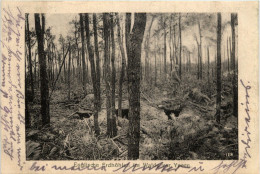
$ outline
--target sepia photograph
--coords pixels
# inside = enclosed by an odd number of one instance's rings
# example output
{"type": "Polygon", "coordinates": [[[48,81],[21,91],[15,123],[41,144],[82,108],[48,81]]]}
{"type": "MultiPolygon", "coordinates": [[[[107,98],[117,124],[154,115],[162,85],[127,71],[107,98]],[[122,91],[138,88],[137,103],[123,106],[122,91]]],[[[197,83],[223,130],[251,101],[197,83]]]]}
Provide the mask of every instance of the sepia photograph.
{"type": "Polygon", "coordinates": [[[116,12],[102,13],[25,13],[25,134],[26,160],[235,160],[239,160],[238,137],[238,21],[239,15],[235,13],[128,13],[116,12]]]}

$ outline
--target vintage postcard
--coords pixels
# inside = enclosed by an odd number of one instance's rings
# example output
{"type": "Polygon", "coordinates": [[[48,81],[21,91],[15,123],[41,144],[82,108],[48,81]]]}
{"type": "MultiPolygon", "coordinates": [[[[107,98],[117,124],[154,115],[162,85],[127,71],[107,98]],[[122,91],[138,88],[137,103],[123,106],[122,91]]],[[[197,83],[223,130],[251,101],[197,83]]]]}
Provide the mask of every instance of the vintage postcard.
{"type": "Polygon", "coordinates": [[[133,2],[99,1],[95,2],[67,1],[6,1],[1,2],[1,86],[0,90],[1,104],[1,173],[167,173],[228,173],[253,174],[259,172],[259,76],[258,51],[259,46],[258,15],[258,2],[191,2],[133,2]]]}

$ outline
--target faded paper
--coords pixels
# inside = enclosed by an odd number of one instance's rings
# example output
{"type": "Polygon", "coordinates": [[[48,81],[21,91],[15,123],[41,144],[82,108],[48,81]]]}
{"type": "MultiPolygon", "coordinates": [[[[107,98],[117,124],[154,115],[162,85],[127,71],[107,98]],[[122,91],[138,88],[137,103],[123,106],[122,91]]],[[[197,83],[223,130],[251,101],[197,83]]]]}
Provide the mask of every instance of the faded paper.
{"type": "Polygon", "coordinates": [[[259,173],[259,125],[258,100],[259,96],[258,91],[258,8],[258,2],[154,2],[64,2],[41,2],[3,1],[1,9],[1,113],[1,173],[77,173],[81,172],[96,173],[128,172],[143,173],[161,173],[162,171],[172,173],[259,173]],[[145,12],[164,13],[168,12],[195,13],[212,13],[216,12],[229,13],[233,12],[238,14],[238,93],[239,123],[238,127],[239,131],[239,160],[228,160],[224,161],[216,160],[193,160],[155,161],[88,161],[84,160],[80,161],[26,161],[25,148],[25,104],[24,100],[25,92],[25,64],[25,33],[25,13],[94,13],[110,12],[145,12]],[[166,164],[171,164],[172,168],[154,168],[150,170],[142,168],[144,163],[161,163],[166,164]],[[91,168],[79,169],[73,166],[80,163],[100,165],[96,168],[91,168]],[[127,168],[111,167],[101,167],[113,163],[126,164],[130,162],[127,168]],[[175,168],[173,164],[183,164],[190,168],[175,168]],[[135,164],[139,164],[139,168],[130,167],[135,164]]]}

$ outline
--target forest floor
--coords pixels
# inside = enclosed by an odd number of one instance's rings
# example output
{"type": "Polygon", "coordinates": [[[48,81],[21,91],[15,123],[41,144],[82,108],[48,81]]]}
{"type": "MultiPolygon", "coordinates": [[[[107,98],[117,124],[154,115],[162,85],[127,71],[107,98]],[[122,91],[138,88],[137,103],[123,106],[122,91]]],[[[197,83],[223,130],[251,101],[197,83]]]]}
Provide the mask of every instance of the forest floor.
{"type": "MultiPolygon", "coordinates": [[[[141,93],[141,123],[140,156],[141,160],[199,160],[238,159],[238,137],[237,118],[232,115],[232,97],[230,80],[224,79],[222,102],[222,115],[220,124],[216,124],[215,119],[215,100],[213,84],[201,81],[192,83],[188,83],[190,77],[185,77],[181,86],[181,90],[174,97],[171,87],[164,84],[159,84],[155,87],[149,84],[143,83],[141,93]],[[172,115],[172,119],[169,120],[163,109],[158,108],[159,105],[172,100],[179,101],[183,106],[178,117],[172,115]],[[196,88],[201,85],[197,93],[191,90],[196,88]],[[209,101],[203,99],[204,95],[209,96],[209,101]]],[[[50,127],[41,127],[40,112],[40,96],[39,91],[37,91],[34,103],[30,103],[29,109],[32,120],[32,127],[26,130],[26,152],[27,160],[127,160],[127,140],[128,123],[128,119],[118,117],[117,124],[117,136],[113,138],[107,138],[106,133],[106,115],[105,100],[102,103],[102,108],[99,114],[99,124],[101,131],[101,135],[95,138],[94,129],[93,117],[80,119],[78,115],[73,113],[80,110],[84,110],[93,108],[93,93],[82,97],[82,91],[78,88],[73,88],[70,102],[67,98],[67,90],[62,90],[66,86],[62,86],[54,92],[50,105],[50,110],[51,122],[50,127]]],[[[127,108],[126,85],[125,87],[123,108],[127,108]]],[[[105,99],[105,95],[103,94],[101,99],[105,99]]]]}

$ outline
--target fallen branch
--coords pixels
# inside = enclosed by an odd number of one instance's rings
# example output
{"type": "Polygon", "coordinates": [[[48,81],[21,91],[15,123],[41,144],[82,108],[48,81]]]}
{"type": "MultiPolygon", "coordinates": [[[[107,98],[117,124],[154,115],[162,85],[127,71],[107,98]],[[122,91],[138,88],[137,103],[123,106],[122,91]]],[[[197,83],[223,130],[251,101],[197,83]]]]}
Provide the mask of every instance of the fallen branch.
{"type": "Polygon", "coordinates": [[[112,140],[114,140],[122,136],[128,135],[126,134],[121,134],[123,135],[119,135],[117,136],[112,138],[112,140]]]}
{"type": "Polygon", "coordinates": [[[120,154],[122,151],[119,147],[113,140],[114,139],[110,139],[113,144],[118,148],[120,154]]]}
{"type": "Polygon", "coordinates": [[[114,140],[117,141],[122,144],[126,146],[128,145],[119,139],[114,140]]]}
{"type": "Polygon", "coordinates": [[[77,113],[77,111],[68,116],[68,118],[69,118],[75,114],[77,113]]]}
{"type": "Polygon", "coordinates": [[[233,143],[235,144],[232,144],[225,146],[221,148],[220,147],[220,151],[221,151],[228,147],[232,146],[237,145],[237,143],[233,143]]]}
{"type": "Polygon", "coordinates": [[[126,150],[122,153],[118,155],[121,157],[126,153],[129,151],[127,150],[126,150]]]}
{"type": "Polygon", "coordinates": [[[141,93],[145,100],[146,99],[149,103],[153,104],[155,102],[151,102],[148,98],[149,97],[145,96],[145,95],[141,90],[141,93]]]}
{"type": "Polygon", "coordinates": [[[143,126],[139,127],[141,128],[142,133],[148,135],[146,136],[152,137],[148,134],[148,130],[143,126]]]}
{"type": "Polygon", "coordinates": [[[84,121],[85,123],[88,127],[90,131],[91,133],[92,131],[92,130],[87,122],[87,119],[84,118],[84,121]]]}
{"type": "Polygon", "coordinates": [[[212,109],[203,107],[204,106],[201,106],[192,102],[188,101],[188,103],[198,108],[202,111],[206,112],[210,111],[214,111],[212,109]]]}

